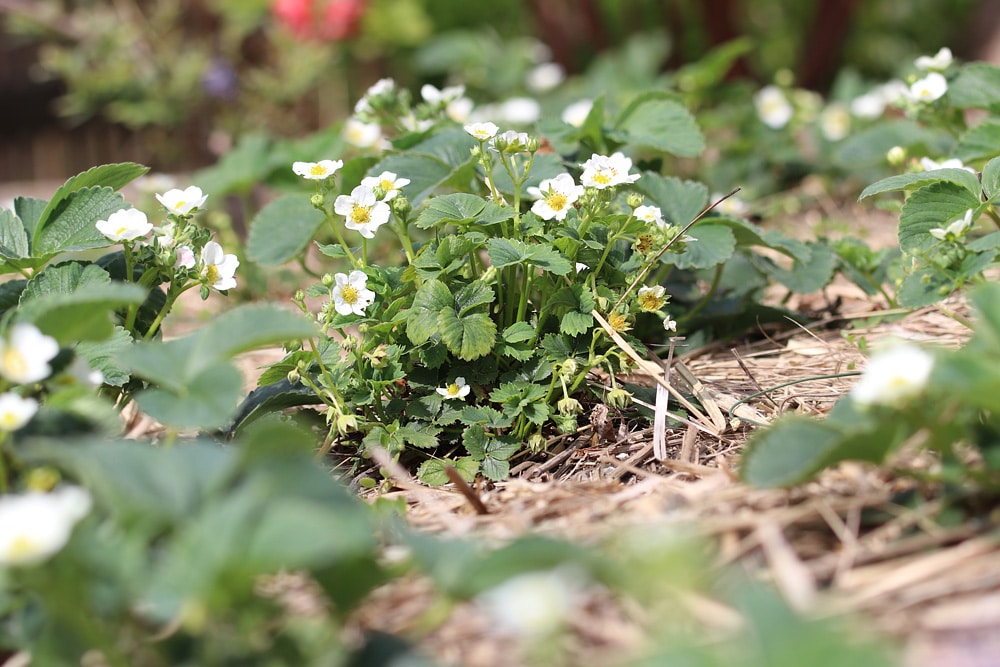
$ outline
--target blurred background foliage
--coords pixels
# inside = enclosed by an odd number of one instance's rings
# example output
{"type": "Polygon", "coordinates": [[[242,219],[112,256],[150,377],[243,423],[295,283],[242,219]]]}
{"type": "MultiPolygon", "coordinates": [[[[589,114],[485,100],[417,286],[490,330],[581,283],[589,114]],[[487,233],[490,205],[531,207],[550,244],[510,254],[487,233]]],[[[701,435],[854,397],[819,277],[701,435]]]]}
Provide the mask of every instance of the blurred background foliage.
{"type": "MultiPolygon", "coordinates": [[[[22,59],[8,58],[6,67],[20,67],[22,76],[0,77],[5,99],[19,107],[18,89],[43,86],[48,108],[17,116],[35,123],[49,112],[70,128],[98,119],[141,134],[144,155],[127,155],[161,170],[187,169],[212,163],[246,134],[262,132],[273,137],[301,136],[341,121],[367,86],[385,75],[416,91],[422,83],[464,83],[477,104],[526,94],[538,98],[545,112],[584,96],[656,88],[686,88],[695,107],[734,99],[723,86],[699,87],[700,83],[745,81],[738,95],[774,80],[781,71],[792,72],[796,86],[827,93],[843,71],[862,81],[882,81],[894,75],[914,57],[954,43],[958,56],[974,57],[989,3],[975,0],[668,0],[496,0],[488,5],[459,0],[1,0],[3,50],[29,49],[36,62],[25,68],[22,59]],[[571,78],[556,90],[531,86],[530,71],[550,62],[571,78]]],[[[5,134],[18,133],[17,123],[0,118],[5,134]]],[[[30,175],[0,173],[0,180],[26,180],[30,175]]]]}

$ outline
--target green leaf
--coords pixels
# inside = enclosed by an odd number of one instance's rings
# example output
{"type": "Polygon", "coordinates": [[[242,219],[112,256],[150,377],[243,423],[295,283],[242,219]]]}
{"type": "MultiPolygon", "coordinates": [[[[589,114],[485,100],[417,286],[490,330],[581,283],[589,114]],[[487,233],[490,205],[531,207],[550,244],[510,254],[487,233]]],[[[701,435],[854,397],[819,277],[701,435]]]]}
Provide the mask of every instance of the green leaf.
{"type": "Polygon", "coordinates": [[[461,288],[454,298],[454,303],[460,317],[464,316],[468,311],[479,306],[492,303],[495,299],[495,293],[493,288],[480,280],[476,280],[461,288]]]}
{"type": "Polygon", "coordinates": [[[789,486],[806,480],[825,466],[830,455],[841,443],[841,433],[829,424],[806,417],[792,415],[779,420],[753,437],[744,453],[740,470],[741,476],[747,483],[761,487],[789,486]]]}
{"type": "Polygon", "coordinates": [[[49,217],[41,219],[35,230],[32,242],[32,256],[37,257],[51,256],[61,252],[107,247],[113,244],[96,227],[96,221],[105,220],[114,212],[129,207],[121,196],[110,188],[92,187],[74,191],[61,200],[59,205],[54,208],[50,204],[45,213],[49,217]]]}
{"type": "Polygon", "coordinates": [[[645,172],[636,184],[635,188],[649,199],[648,203],[659,207],[666,220],[674,224],[685,225],[696,217],[704,209],[708,202],[708,190],[705,185],[692,181],[686,181],[672,177],[665,177],[654,172],[645,172]]]}
{"type": "Polygon", "coordinates": [[[112,281],[110,276],[106,270],[97,265],[80,262],[68,262],[48,267],[38,273],[29,280],[21,297],[22,303],[45,295],[54,293],[69,294],[81,289],[87,289],[93,287],[110,285],[112,281]]]}
{"type": "Polygon", "coordinates": [[[292,384],[285,377],[255,389],[244,399],[227,430],[227,434],[231,435],[257,419],[267,414],[279,412],[288,408],[306,405],[313,405],[322,403],[322,399],[308,386],[301,383],[292,384]]]}
{"type": "Polygon", "coordinates": [[[946,168],[914,173],[901,174],[883,179],[865,188],[860,195],[859,200],[878,194],[894,191],[921,188],[929,184],[944,182],[960,185],[974,195],[978,196],[980,192],[980,184],[976,174],[963,169],[953,168],[946,168]]]}
{"type": "Polygon", "coordinates": [[[895,119],[884,121],[879,121],[840,142],[834,149],[833,160],[837,165],[850,169],[856,169],[860,166],[884,166],[887,152],[896,145],[905,148],[921,146],[921,151],[929,151],[933,154],[942,154],[948,152],[953,144],[953,140],[944,130],[927,128],[909,119],[895,119]]]}
{"type": "MultiPolygon", "coordinates": [[[[57,218],[61,216],[67,201],[76,192],[88,189],[104,189],[117,190],[149,171],[147,167],[133,163],[118,163],[94,167],[69,179],[57,189],[38,218],[37,223],[28,227],[34,227],[34,235],[36,239],[39,232],[57,218]]],[[[91,224],[102,218],[98,217],[91,221],[91,224]]]]}
{"type": "Polygon", "coordinates": [[[560,322],[560,332],[571,336],[575,336],[583,334],[591,330],[594,325],[594,319],[591,313],[584,313],[576,310],[572,310],[565,313],[560,322]]]}
{"type": "Polygon", "coordinates": [[[479,463],[471,457],[462,457],[454,461],[448,461],[436,459],[429,459],[423,462],[417,471],[417,476],[420,481],[431,486],[440,486],[451,482],[446,472],[447,467],[453,467],[464,481],[472,483],[479,472],[479,463]]]}
{"type": "Polygon", "coordinates": [[[14,259],[25,258],[29,256],[29,245],[28,236],[21,220],[12,210],[0,209],[0,256],[14,259]]]}
{"type": "Polygon", "coordinates": [[[487,248],[491,263],[497,269],[519,264],[530,264],[546,270],[556,275],[567,275],[573,268],[570,262],[551,245],[540,243],[528,244],[516,239],[492,238],[487,241],[487,248]]]}
{"type": "Polygon", "coordinates": [[[617,120],[613,137],[625,143],[640,145],[668,152],[681,157],[697,157],[705,148],[705,139],[694,118],[683,105],[673,100],[665,99],[647,99],[640,104],[628,107],[617,120]]]}
{"type": "Polygon", "coordinates": [[[136,393],[135,399],[141,409],[152,418],[170,427],[178,429],[206,429],[221,428],[230,422],[244,393],[242,374],[230,363],[221,361],[206,367],[185,381],[182,390],[177,392],[158,388],[147,389],[136,393]]]}
{"type": "Polygon", "coordinates": [[[301,313],[279,305],[266,303],[246,305],[231,309],[214,319],[195,334],[197,343],[192,348],[193,364],[232,358],[236,355],[266,346],[315,337],[320,332],[314,321],[301,313]]]}
{"type": "Polygon", "coordinates": [[[36,228],[42,214],[45,210],[48,204],[47,200],[27,197],[19,197],[14,200],[14,211],[20,219],[29,238],[33,237],[36,228]]]}
{"type": "Polygon", "coordinates": [[[426,425],[422,426],[401,426],[393,435],[400,440],[420,449],[432,449],[440,445],[438,437],[441,429],[426,425]]]}
{"type": "Polygon", "coordinates": [[[982,186],[985,193],[990,200],[994,199],[1000,192],[1000,157],[989,160],[985,166],[982,173],[982,186]]]}
{"type": "Polygon", "coordinates": [[[922,267],[905,276],[896,294],[900,305],[909,308],[919,308],[931,305],[940,301],[952,293],[955,288],[955,279],[935,267],[922,267]]]}
{"type": "Polygon", "coordinates": [[[427,229],[438,224],[466,224],[476,221],[477,217],[486,207],[487,201],[479,196],[466,193],[457,193],[430,198],[427,208],[421,213],[416,222],[417,226],[422,229],[427,229]]]}
{"type": "Polygon", "coordinates": [[[948,87],[947,98],[951,105],[958,108],[976,108],[996,110],[1000,109],[1000,68],[984,63],[971,63],[961,68],[958,75],[950,82],[948,87]]]}
{"type": "Polygon", "coordinates": [[[439,312],[438,323],[441,338],[451,352],[463,360],[469,361],[483,356],[489,353],[495,345],[496,325],[489,315],[482,313],[476,313],[460,317],[451,307],[439,312]]]}
{"type": "Polygon", "coordinates": [[[122,352],[130,347],[133,341],[131,334],[121,326],[115,326],[113,335],[101,342],[82,341],[75,348],[75,353],[87,362],[90,367],[101,372],[104,378],[104,383],[113,386],[121,387],[129,380],[130,374],[126,366],[122,364],[119,357],[122,352]]]}
{"type": "Polygon", "coordinates": [[[792,291],[802,294],[807,294],[821,289],[831,282],[837,263],[837,254],[825,244],[815,243],[808,243],[810,251],[808,261],[795,260],[790,270],[779,265],[771,259],[762,255],[753,255],[751,261],[759,269],[792,291]]]}
{"type": "Polygon", "coordinates": [[[406,324],[407,337],[416,345],[422,344],[438,333],[438,318],[445,309],[453,311],[454,300],[446,284],[436,279],[431,279],[424,283],[418,290],[414,298],[413,305],[407,313],[406,324]]]}
{"type": "Polygon", "coordinates": [[[898,233],[900,248],[905,252],[925,251],[938,243],[929,233],[930,229],[944,226],[957,219],[962,218],[967,210],[977,208],[979,204],[978,194],[974,194],[964,187],[950,182],[939,182],[924,187],[911,194],[904,203],[901,213],[898,233]]]}
{"type": "Polygon", "coordinates": [[[274,200],[261,209],[252,221],[247,246],[247,256],[251,261],[270,266],[280,265],[294,258],[301,253],[317,233],[324,221],[324,214],[312,206],[308,197],[301,195],[287,195],[274,200]]]}
{"type": "Polygon", "coordinates": [[[508,428],[512,424],[512,419],[492,407],[486,406],[482,406],[468,405],[463,407],[461,412],[460,421],[464,424],[468,425],[479,424],[492,429],[508,428]]]}
{"type": "Polygon", "coordinates": [[[486,457],[480,464],[480,469],[483,475],[487,478],[496,481],[503,481],[510,475],[510,466],[508,461],[490,457],[486,457]]]}
{"type": "Polygon", "coordinates": [[[481,461],[486,455],[486,448],[488,437],[483,427],[478,424],[472,424],[464,430],[462,438],[463,445],[474,460],[481,461]]]}
{"type": "Polygon", "coordinates": [[[388,170],[412,181],[401,190],[412,206],[416,207],[436,189],[454,178],[465,169],[471,170],[472,160],[470,150],[476,143],[461,127],[440,133],[402,153],[390,155],[370,170],[374,175],[388,170]]]}
{"type": "Polygon", "coordinates": [[[535,336],[535,328],[525,321],[516,322],[505,329],[502,334],[503,341],[510,343],[515,343],[533,340],[535,336]]]}
{"type": "Polygon", "coordinates": [[[674,265],[682,269],[701,269],[714,267],[727,261],[732,255],[736,247],[735,236],[728,226],[707,222],[703,222],[693,226],[689,234],[697,240],[687,243],[684,252],[679,254],[668,253],[663,257],[663,261],[674,265]]]}
{"type": "Polygon", "coordinates": [[[978,125],[972,128],[962,135],[953,154],[954,157],[966,162],[989,158],[1000,155],[1000,118],[992,117],[984,120],[978,125]]]}
{"type": "Polygon", "coordinates": [[[16,312],[16,319],[33,323],[43,332],[55,338],[62,346],[85,340],[96,341],[108,339],[114,332],[114,311],[124,306],[143,303],[147,293],[137,285],[114,282],[106,284],[89,284],[77,291],[44,293],[23,302],[16,312]]]}

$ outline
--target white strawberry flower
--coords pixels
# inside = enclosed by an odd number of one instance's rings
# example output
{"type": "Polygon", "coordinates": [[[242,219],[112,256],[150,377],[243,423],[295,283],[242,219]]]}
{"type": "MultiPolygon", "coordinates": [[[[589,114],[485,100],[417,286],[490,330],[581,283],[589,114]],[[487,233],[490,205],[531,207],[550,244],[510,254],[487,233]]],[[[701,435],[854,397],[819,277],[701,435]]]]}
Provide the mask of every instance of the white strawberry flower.
{"type": "Polygon", "coordinates": [[[293,163],[292,168],[294,173],[306,179],[313,180],[322,180],[333,176],[343,165],[343,160],[331,160],[327,159],[316,162],[309,162],[297,161],[293,163]]]}
{"type": "Polygon", "coordinates": [[[122,209],[111,214],[107,220],[100,220],[95,223],[96,228],[108,239],[116,242],[129,241],[146,236],[154,227],[148,220],[146,214],[135,208],[122,209]]]}
{"type": "Polygon", "coordinates": [[[59,353],[59,345],[55,339],[42,333],[35,325],[28,323],[19,323],[12,326],[8,336],[0,340],[0,375],[14,383],[23,384],[30,384],[47,378],[52,372],[49,362],[59,353]]]}
{"type": "Polygon", "coordinates": [[[388,222],[391,212],[388,204],[378,200],[372,188],[365,185],[359,185],[352,190],[351,195],[339,195],[334,203],[334,211],[338,214],[346,217],[345,226],[349,229],[356,230],[365,238],[369,239],[374,238],[375,233],[380,226],[388,222]]]}
{"type": "Polygon", "coordinates": [[[156,194],[156,199],[171,213],[178,215],[185,216],[190,214],[203,206],[207,197],[198,186],[190,186],[184,190],[176,189],[172,189],[162,194],[156,194]]]}
{"type": "Polygon", "coordinates": [[[577,185],[570,174],[562,173],[553,178],[543,180],[538,187],[529,187],[526,192],[537,199],[530,210],[544,220],[564,220],[567,214],[574,204],[584,192],[583,186],[577,185]]]}

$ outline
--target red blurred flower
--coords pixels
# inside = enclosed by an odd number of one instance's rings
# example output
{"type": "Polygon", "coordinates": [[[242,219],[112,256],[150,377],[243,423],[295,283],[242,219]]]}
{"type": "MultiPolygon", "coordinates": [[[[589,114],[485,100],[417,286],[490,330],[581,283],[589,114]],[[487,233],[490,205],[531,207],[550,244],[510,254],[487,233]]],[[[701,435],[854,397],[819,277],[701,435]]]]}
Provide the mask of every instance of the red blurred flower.
{"type": "Polygon", "coordinates": [[[353,38],[359,33],[361,19],[366,9],[366,0],[272,0],[271,11],[275,18],[299,38],[314,39],[325,41],[339,41],[353,38]]]}

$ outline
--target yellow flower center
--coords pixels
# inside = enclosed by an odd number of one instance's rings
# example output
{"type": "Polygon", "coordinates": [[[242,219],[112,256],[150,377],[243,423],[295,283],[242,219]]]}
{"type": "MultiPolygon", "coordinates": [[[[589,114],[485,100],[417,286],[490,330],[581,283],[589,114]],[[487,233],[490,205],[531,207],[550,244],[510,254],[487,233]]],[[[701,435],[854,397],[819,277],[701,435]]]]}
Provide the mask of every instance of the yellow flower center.
{"type": "Polygon", "coordinates": [[[556,192],[551,192],[545,196],[546,201],[550,208],[556,211],[562,211],[567,205],[567,198],[564,194],[556,192]]]}
{"type": "Polygon", "coordinates": [[[607,185],[611,182],[612,174],[607,172],[601,171],[595,174],[593,178],[595,182],[603,185],[607,185]]]}
{"type": "Polygon", "coordinates": [[[608,317],[608,322],[615,331],[622,332],[627,331],[630,329],[626,316],[620,313],[613,313],[608,317]]]}
{"type": "Polygon", "coordinates": [[[458,396],[460,392],[460,387],[455,383],[451,383],[447,388],[448,395],[452,397],[458,396]]]}
{"type": "Polygon", "coordinates": [[[0,430],[9,431],[15,430],[21,425],[21,420],[18,415],[17,415],[12,412],[7,412],[0,415],[0,430]]]}
{"type": "Polygon", "coordinates": [[[380,180],[379,186],[384,192],[388,192],[394,189],[394,182],[389,180],[380,180]]]}
{"type": "Polygon", "coordinates": [[[350,214],[351,221],[356,224],[366,224],[370,222],[371,218],[369,207],[359,206],[361,205],[354,205],[350,214]]]}
{"type": "Polygon", "coordinates": [[[39,552],[39,545],[27,536],[22,535],[17,537],[10,543],[6,556],[6,560],[11,561],[18,561],[30,558],[39,552]]]}
{"type": "Polygon", "coordinates": [[[641,308],[644,310],[657,310],[660,306],[660,299],[654,293],[646,293],[638,296],[638,300],[641,308]]]}
{"type": "Polygon", "coordinates": [[[219,279],[219,271],[217,265],[208,265],[205,270],[205,275],[209,283],[212,284],[216,283],[219,279]]]}
{"type": "Polygon", "coordinates": [[[128,228],[127,226],[122,226],[118,228],[117,228],[115,232],[115,235],[119,237],[123,236],[126,232],[127,232],[128,228]]]}
{"type": "Polygon", "coordinates": [[[178,201],[174,206],[175,211],[176,210],[181,210],[187,205],[187,201],[178,201]]]}
{"type": "Polygon", "coordinates": [[[19,377],[23,376],[28,369],[28,362],[24,355],[15,349],[9,347],[3,351],[2,358],[3,367],[7,376],[19,377]]]}
{"type": "Polygon", "coordinates": [[[344,302],[351,305],[355,304],[358,300],[359,294],[357,289],[349,285],[345,285],[341,290],[341,297],[344,302]]]}
{"type": "Polygon", "coordinates": [[[310,175],[315,176],[324,176],[326,173],[326,169],[322,165],[318,164],[314,164],[310,169],[310,175]]]}

